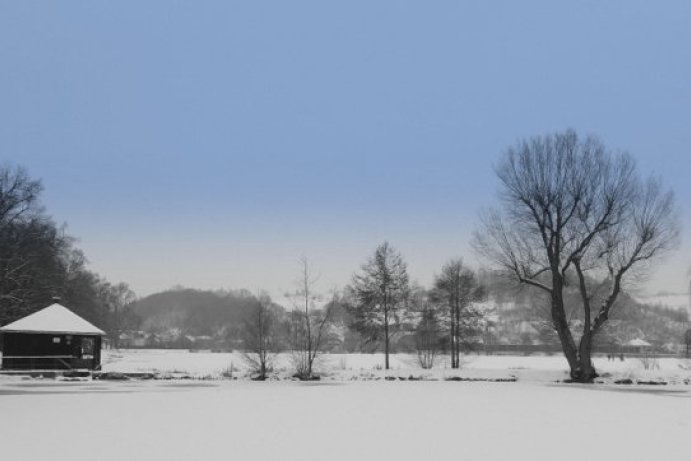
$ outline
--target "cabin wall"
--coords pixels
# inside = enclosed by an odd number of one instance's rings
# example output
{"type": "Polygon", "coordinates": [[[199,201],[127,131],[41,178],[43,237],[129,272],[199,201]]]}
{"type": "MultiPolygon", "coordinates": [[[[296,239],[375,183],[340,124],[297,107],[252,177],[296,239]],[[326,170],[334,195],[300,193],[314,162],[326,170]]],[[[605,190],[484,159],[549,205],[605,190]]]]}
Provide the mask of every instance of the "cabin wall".
{"type": "Polygon", "coordinates": [[[101,340],[100,336],[87,335],[54,334],[44,333],[6,333],[2,334],[3,352],[2,369],[97,369],[100,365],[100,356],[101,340]]]}

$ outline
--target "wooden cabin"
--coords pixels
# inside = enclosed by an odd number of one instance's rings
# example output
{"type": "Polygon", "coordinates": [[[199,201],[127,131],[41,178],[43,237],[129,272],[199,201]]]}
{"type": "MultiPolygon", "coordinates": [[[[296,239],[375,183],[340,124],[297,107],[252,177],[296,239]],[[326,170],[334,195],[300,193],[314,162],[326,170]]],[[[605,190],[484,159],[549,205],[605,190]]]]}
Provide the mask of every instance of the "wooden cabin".
{"type": "Polygon", "coordinates": [[[95,370],[100,369],[102,338],[106,333],[60,304],[55,303],[37,312],[0,328],[0,339],[2,343],[2,370],[95,370]]]}

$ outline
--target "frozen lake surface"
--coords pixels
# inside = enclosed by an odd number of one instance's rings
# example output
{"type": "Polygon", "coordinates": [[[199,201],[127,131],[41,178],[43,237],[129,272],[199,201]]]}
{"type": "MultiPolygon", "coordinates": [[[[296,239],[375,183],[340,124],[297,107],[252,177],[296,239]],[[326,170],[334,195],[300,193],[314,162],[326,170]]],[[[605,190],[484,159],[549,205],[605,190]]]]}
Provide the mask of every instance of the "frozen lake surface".
{"type": "Polygon", "coordinates": [[[691,393],[682,389],[564,385],[527,383],[387,382],[320,383],[224,381],[184,381],[78,382],[31,381],[4,381],[0,387],[0,449],[3,459],[20,460],[52,459],[147,460],[411,460],[479,459],[486,460],[627,460],[686,459],[691,431],[691,393]]]}
{"type": "Polygon", "coordinates": [[[97,460],[451,460],[640,460],[688,458],[691,429],[691,373],[688,360],[670,358],[658,360],[648,371],[640,359],[618,360],[596,359],[596,367],[608,376],[603,384],[585,385],[556,384],[567,376],[565,360],[561,357],[466,356],[462,370],[451,370],[442,357],[433,370],[420,370],[414,355],[398,354],[392,357],[392,371],[381,370],[381,354],[324,355],[318,367],[324,378],[319,382],[305,383],[290,381],[290,355],[277,356],[275,381],[252,382],[242,354],[191,353],[183,351],[108,351],[104,354],[104,371],[178,373],[197,379],[158,381],[66,381],[3,376],[0,380],[0,458],[11,460],[97,460]],[[668,381],[667,386],[619,386],[611,383],[619,377],[668,381]],[[453,376],[472,378],[519,378],[515,383],[444,381],[453,376]],[[232,363],[235,380],[219,379],[232,363]],[[429,381],[400,381],[407,376],[423,377],[429,381]]]}

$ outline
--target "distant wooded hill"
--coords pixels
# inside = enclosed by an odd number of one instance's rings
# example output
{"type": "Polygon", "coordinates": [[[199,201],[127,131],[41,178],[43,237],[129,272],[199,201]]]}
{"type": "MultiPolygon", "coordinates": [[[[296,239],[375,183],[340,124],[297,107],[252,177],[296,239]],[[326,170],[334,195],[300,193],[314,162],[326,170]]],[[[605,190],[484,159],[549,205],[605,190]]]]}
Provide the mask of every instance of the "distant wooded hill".
{"type": "MultiPolygon", "coordinates": [[[[539,290],[509,282],[501,277],[488,273],[481,273],[482,282],[488,287],[489,298],[487,303],[495,307],[496,326],[495,331],[498,341],[509,344],[529,344],[533,343],[558,344],[554,330],[551,328],[549,299],[539,290]]],[[[626,293],[622,293],[610,314],[610,321],[595,340],[600,343],[622,343],[637,338],[646,340],[662,349],[670,349],[683,342],[683,337],[689,321],[687,309],[679,307],[647,302],[643,299],[638,299],[626,293]]],[[[565,306],[573,332],[578,335],[583,323],[581,304],[577,283],[571,283],[565,291],[565,306]]]]}
{"type": "MultiPolygon", "coordinates": [[[[139,328],[148,334],[165,335],[175,331],[179,335],[206,336],[214,338],[214,346],[231,347],[241,343],[247,319],[258,301],[254,294],[246,290],[222,291],[210,291],[181,288],[175,288],[140,299],[130,307],[140,320],[139,328]]],[[[507,344],[557,344],[555,335],[550,326],[548,301],[536,290],[508,283],[500,278],[484,273],[480,278],[488,288],[488,300],[484,303],[493,313],[492,338],[485,338],[489,342],[507,344]]],[[[601,335],[600,341],[624,342],[631,339],[640,338],[660,346],[670,343],[681,343],[687,324],[687,311],[642,303],[624,293],[613,311],[611,324],[601,335]]],[[[344,350],[355,351],[368,349],[357,333],[348,329],[349,320],[346,310],[340,309],[335,311],[332,319],[342,331],[343,343],[340,348],[344,350]]],[[[567,292],[568,304],[575,304],[571,310],[574,331],[583,327],[575,305],[578,301],[577,295],[567,292]]],[[[275,304],[276,308],[286,316],[286,309],[275,304]]],[[[184,347],[181,343],[171,347],[184,347]]]]}
{"type": "Polygon", "coordinates": [[[222,333],[226,335],[236,336],[252,307],[256,306],[257,300],[253,294],[245,290],[229,291],[209,291],[181,288],[177,288],[147,296],[139,300],[132,306],[134,311],[141,319],[141,329],[151,333],[160,333],[176,329],[185,334],[217,336],[222,333]]]}

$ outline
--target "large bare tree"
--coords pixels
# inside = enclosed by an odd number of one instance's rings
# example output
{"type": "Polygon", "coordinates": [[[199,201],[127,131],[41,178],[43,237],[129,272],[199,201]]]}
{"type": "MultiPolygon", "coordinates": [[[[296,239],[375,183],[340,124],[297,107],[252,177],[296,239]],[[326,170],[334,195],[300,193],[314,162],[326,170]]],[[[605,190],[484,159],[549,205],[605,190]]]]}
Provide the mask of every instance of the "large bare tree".
{"type": "Polygon", "coordinates": [[[71,240],[46,214],[39,201],[42,188],[40,181],[31,179],[24,168],[1,165],[0,170],[0,325],[32,312],[38,306],[48,302],[62,290],[68,257],[70,252],[71,240]]]}
{"type": "Polygon", "coordinates": [[[41,181],[31,178],[24,168],[0,164],[0,325],[13,321],[48,305],[54,297],[59,297],[80,315],[115,334],[118,328],[112,329],[108,310],[112,307],[108,299],[101,294],[112,288],[103,278],[88,270],[84,254],[74,247],[74,239],[66,235],[64,227],[56,225],[40,203],[41,181]]]}
{"type": "Polygon", "coordinates": [[[474,240],[476,249],[494,263],[510,272],[516,280],[546,293],[550,301],[551,321],[560,341],[574,381],[591,382],[597,375],[591,361],[593,339],[605,324],[625,284],[639,279],[656,259],[675,246],[678,239],[679,228],[673,193],[664,189],[659,180],[654,178],[644,179],[637,173],[635,162],[629,154],[611,152],[595,137],[579,138],[574,131],[542,136],[520,141],[508,149],[495,169],[501,185],[500,208],[486,214],[474,240]],[[578,287],[583,323],[572,329],[565,314],[564,288],[571,283],[578,287]]]}

